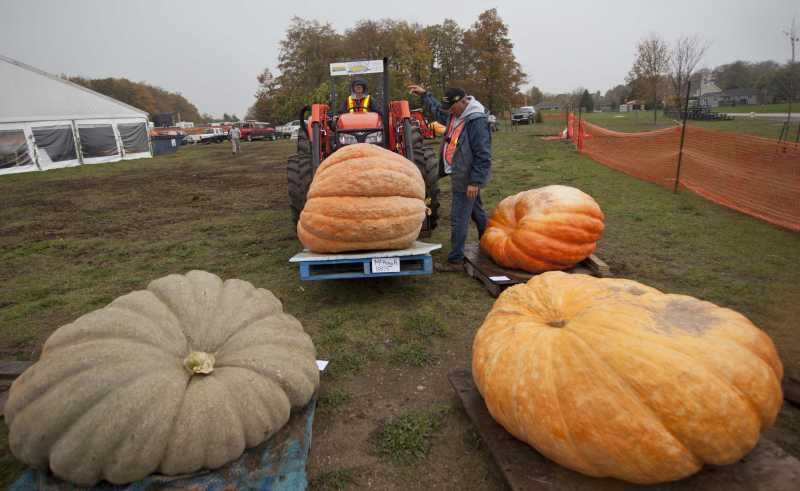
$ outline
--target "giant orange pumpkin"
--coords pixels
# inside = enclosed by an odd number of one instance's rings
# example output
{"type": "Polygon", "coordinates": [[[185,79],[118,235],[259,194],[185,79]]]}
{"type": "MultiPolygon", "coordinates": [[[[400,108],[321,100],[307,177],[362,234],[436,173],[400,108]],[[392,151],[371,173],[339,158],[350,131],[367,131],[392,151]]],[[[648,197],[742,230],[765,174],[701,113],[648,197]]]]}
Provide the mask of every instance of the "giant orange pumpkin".
{"type": "Polygon", "coordinates": [[[425,195],[425,183],[419,170],[413,163],[400,155],[373,144],[353,144],[340,149],[322,162],[313,179],[297,227],[298,236],[303,245],[313,252],[330,253],[358,250],[402,249],[411,245],[419,234],[426,214],[425,195]]]}
{"type": "Polygon", "coordinates": [[[773,424],[782,404],[782,365],[771,339],[741,314],[688,296],[663,293],[633,281],[621,279],[600,279],[584,275],[548,272],[507,290],[500,296],[474,338],[472,367],[474,378],[492,416],[512,434],[559,464],[591,476],[609,476],[637,483],[656,483],[680,479],[698,471],[705,464],[723,465],[737,461],[755,446],[762,431],[773,424]]]}
{"type": "Polygon", "coordinates": [[[573,187],[558,185],[552,185],[519,193],[502,200],[495,209],[480,242],[481,248],[497,263],[505,267],[519,269],[535,273],[551,270],[568,269],[593,253],[604,228],[604,214],[592,197],[573,187]]]}

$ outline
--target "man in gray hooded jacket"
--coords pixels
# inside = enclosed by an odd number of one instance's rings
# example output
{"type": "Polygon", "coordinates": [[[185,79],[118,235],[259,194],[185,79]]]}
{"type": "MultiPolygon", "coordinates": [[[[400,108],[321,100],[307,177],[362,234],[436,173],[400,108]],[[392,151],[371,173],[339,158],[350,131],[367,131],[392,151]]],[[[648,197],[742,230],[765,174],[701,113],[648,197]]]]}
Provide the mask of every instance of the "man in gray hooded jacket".
{"type": "Polygon", "coordinates": [[[438,267],[439,271],[458,271],[463,269],[464,247],[467,238],[470,218],[475,222],[480,237],[486,229],[487,217],[482,205],[480,190],[487,185],[490,179],[491,161],[491,134],[487,117],[483,105],[459,88],[451,88],[446,91],[441,104],[429,93],[419,85],[411,85],[407,88],[413,94],[421,96],[426,107],[436,118],[439,122],[447,126],[447,130],[443,138],[440,155],[440,176],[450,175],[452,191],[451,224],[451,251],[448,256],[447,263],[438,267]]]}

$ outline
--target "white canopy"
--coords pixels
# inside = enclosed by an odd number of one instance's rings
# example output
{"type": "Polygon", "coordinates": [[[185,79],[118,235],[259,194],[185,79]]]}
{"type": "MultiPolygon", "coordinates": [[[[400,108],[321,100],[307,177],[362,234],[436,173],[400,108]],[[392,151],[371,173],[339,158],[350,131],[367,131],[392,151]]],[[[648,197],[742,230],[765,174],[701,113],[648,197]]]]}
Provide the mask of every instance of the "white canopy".
{"type": "Polygon", "coordinates": [[[7,57],[0,55],[0,174],[6,174],[85,164],[109,162],[151,156],[147,125],[147,113],[124,103],[7,57]]]}

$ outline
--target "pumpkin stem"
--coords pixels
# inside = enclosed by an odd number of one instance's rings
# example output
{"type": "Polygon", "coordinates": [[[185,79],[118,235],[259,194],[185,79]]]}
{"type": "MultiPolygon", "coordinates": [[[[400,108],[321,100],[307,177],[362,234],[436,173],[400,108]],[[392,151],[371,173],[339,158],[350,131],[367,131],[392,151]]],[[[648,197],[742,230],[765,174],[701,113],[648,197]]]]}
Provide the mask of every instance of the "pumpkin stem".
{"type": "Polygon", "coordinates": [[[215,358],[213,354],[199,351],[193,351],[184,359],[183,366],[193,374],[210,374],[214,368],[215,358]]]}
{"type": "Polygon", "coordinates": [[[549,322],[548,321],[547,325],[555,328],[561,328],[565,326],[567,321],[563,320],[554,320],[549,322]]]}

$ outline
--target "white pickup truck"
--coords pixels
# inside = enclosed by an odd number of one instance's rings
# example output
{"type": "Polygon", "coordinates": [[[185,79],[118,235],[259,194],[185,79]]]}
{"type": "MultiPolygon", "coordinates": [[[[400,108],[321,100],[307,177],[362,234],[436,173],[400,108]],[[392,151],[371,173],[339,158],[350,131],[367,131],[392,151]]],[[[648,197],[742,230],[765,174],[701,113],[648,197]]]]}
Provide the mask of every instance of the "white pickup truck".
{"type": "Polygon", "coordinates": [[[299,119],[285,124],[281,126],[276,127],[276,132],[280,137],[285,138],[297,139],[297,132],[299,131],[301,123],[299,119]]]}
{"type": "Polygon", "coordinates": [[[185,144],[196,144],[200,143],[205,144],[216,143],[220,143],[228,139],[223,129],[219,127],[208,127],[202,128],[202,132],[197,132],[186,135],[182,143],[185,144]]]}

